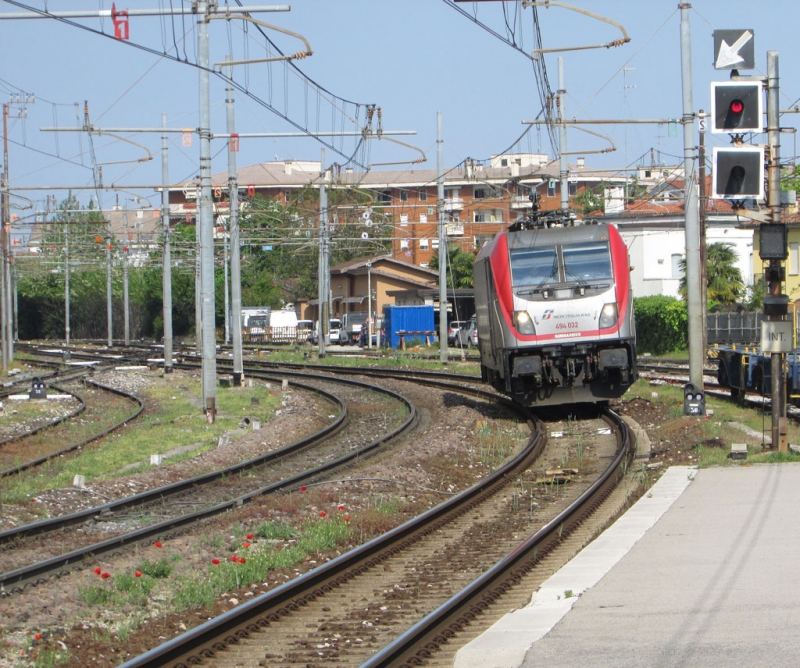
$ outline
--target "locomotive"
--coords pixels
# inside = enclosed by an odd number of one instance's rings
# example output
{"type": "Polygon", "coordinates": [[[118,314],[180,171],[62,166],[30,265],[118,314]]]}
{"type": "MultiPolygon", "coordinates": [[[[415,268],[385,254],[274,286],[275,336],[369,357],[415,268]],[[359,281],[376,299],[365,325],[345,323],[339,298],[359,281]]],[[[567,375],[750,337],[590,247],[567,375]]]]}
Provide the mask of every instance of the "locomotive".
{"type": "Polygon", "coordinates": [[[587,402],[602,403],[622,395],[638,377],[633,304],[627,248],[615,226],[595,223],[575,224],[535,215],[499,233],[480,250],[474,265],[475,297],[482,379],[501,392],[525,406],[547,406],[587,402]]]}

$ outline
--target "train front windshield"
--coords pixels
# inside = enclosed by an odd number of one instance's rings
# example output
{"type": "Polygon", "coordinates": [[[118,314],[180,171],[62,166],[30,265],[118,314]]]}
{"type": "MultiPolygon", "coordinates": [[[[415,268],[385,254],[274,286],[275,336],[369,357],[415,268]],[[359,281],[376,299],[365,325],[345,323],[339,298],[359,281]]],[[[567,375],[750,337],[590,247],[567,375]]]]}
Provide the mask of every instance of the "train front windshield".
{"type": "Polygon", "coordinates": [[[594,281],[612,278],[612,270],[608,243],[598,243],[563,246],[563,256],[566,281],[594,281]]]}
{"type": "Polygon", "coordinates": [[[510,255],[513,287],[534,285],[540,287],[552,283],[560,282],[559,274],[558,257],[555,246],[548,247],[524,248],[510,248],[510,255]]]}
{"type": "Polygon", "coordinates": [[[579,283],[612,279],[612,269],[608,242],[591,242],[578,244],[567,244],[560,246],[539,246],[535,248],[510,248],[512,283],[513,287],[528,286],[535,286],[539,288],[552,284],[575,282],[579,283]]]}

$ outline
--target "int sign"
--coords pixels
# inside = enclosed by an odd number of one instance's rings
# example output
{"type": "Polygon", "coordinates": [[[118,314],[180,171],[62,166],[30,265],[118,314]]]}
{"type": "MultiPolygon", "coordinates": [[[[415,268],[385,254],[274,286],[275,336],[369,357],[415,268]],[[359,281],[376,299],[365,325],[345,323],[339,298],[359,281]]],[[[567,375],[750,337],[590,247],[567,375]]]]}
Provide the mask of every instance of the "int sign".
{"type": "Polygon", "coordinates": [[[755,69],[754,31],[747,29],[737,30],[715,30],[713,34],[714,40],[714,66],[716,70],[735,69],[755,69]]]}
{"type": "Polygon", "coordinates": [[[792,331],[793,323],[789,321],[762,321],[761,332],[761,348],[764,353],[786,353],[793,351],[793,333],[792,331]]]}

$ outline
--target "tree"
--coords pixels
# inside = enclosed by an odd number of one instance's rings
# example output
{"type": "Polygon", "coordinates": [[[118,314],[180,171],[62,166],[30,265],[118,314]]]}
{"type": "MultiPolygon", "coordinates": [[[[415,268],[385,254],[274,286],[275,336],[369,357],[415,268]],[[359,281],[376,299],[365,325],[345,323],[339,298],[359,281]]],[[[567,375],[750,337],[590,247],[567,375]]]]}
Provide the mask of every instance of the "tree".
{"type": "MultiPolygon", "coordinates": [[[[725,242],[715,242],[707,245],[706,250],[706,278],[707,300],[722,305],[735,305],[745,296],[745,285],[740,271],[735,265],[738,259],[738,255],[732,245],[725,242]]],[[[686,261],[683,257],[679,263],[682,275],[679,287],[679,293],[685,301],[687,295],[686,272],[686,261]]]]}
{"type": "MultiPolygon", "coordinates": [[[[470,288],[474,287],[473,270],[475,258],[475,254],[464,251],[456,246],[449,246],[447,253],[448,258],[447,275],[448,288],[470,288]]],[[[432,256],[428,267],[433,270],[438,271],[439,267],[439,253],[437,249],[432,256]]]]}

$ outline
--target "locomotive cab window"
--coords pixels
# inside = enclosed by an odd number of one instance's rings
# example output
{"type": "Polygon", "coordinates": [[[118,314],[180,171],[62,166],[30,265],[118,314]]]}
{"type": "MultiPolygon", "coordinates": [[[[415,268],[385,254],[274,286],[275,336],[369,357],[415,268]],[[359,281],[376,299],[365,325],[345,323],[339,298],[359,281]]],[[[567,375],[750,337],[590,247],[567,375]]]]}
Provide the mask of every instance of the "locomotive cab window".
{"type": "Polygon", "coordinates": [[[612,271],[608,243],[594,243],[577,245],[563,246],[563,256],[566,280],[591,281],[612,278],[612,271]]]}
{"type": "Polygon", "coordinates": [[[510,249],[512,280],[513,286],[542,286],[547,284],[559,282],[559,271],[558,258],[555,246],[548,247],[526,248],[514,248],[510,249]]]}

